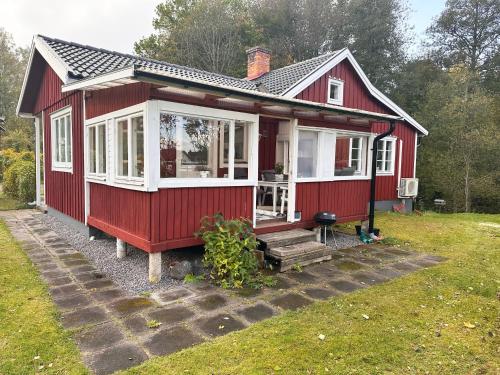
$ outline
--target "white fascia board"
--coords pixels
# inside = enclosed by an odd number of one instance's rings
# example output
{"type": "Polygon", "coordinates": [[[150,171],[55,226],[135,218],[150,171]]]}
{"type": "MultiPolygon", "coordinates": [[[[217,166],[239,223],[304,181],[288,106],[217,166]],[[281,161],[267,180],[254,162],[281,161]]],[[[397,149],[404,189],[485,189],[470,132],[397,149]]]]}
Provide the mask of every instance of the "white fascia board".
{"type": "Polygon", "coordinates": [[[87,89],[93,86],[96,86],[122,79],[130,79],[134,77],[134,66],[130,66],[124,68],[100,75],[96,77],[93,77],[76,81],[76,82],[66,84],[62,86],[62,92],[70,92],[68,91],[87,89]]]}
{"type": "Polygon", "coordinates": [[[36,49],[63,82],[63,84],[67,84],[70,80],[68,74],[69,68],[51,49],[40,36],[36,35],[33,39],[28,62],[25,72],[19,98],[16,109],[16,115],[20,117],[25,117],[29,118],[33,117],[33,114],[25,113],[21,113],[20,110],[21,103],[24,96],[29,75],[32,65],[35,51],[36,49]]]}
{"type": "Polygon", "coordinates": [[[405,119],[410,124],[423,134],[428,136],[428,131],[407,113],[382,93],[372,84],[355,59],[351,52],[347,49],[343,49],[310,74],[297,82],[295,85],[281,93],[282,96],[289,98],[293,98],[301,92],[343,60],[347,58],[352,65],[367,88],[372,95],[382,103],[405,119]]]}

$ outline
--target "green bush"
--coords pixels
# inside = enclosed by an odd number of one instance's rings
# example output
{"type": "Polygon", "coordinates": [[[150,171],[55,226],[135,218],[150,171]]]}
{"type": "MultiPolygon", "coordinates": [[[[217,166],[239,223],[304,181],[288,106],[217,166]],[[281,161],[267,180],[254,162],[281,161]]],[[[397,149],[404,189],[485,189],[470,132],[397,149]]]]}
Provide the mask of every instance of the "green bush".
{"type": "Polygon", "coordinates": [[[203,239],[205,243],[205,252],[203,260],[204,265],[209,268],[210,274],[210,278],[225,288],[240,288],[246,285],[252,284],[257,276],[258,262],[253,252],[257,247],[257,241],[250,222],[245,219],[241,219],[225,220],[221,214],[216,214],[213,218],[206,217],[202,219],[200,231],[196,234],[203,239]]]}
{"type": "Polygon", "coordinates": [[[24,203],[32,202],[35,198],[36,194],[36,174],[35,165],[33,161],[18,159],[6,169],[4,176],[3,187],[5,194],[24,203]]]}
{"type": "Polygon", "coordinates": [[[0,150],[0,183],[3,179],[3,177],[6,170],[19,158],[20,154],[13,149],[8,148],[10,149],[0,150]]]}

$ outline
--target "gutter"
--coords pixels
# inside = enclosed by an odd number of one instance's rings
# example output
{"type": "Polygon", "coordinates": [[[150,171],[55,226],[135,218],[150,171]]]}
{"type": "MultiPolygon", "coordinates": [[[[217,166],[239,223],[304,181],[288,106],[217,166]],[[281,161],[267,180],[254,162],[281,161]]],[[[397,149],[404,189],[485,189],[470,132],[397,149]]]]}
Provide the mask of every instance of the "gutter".
{"type": "Polygon", "coordinates": [[[390,124],[389,129],[385,132],[376,136],[373,141],[372,152],[371,177],[370,192],[369,220],[369,225],[368,232],[370,235],[373,234],[374,230],[375,203],[376,179],[377,175],[376,172],[376,167],[378,147],[378,141],[387,136],[393,133],[396,124],[394,120],[390,120],[390,124]]]}

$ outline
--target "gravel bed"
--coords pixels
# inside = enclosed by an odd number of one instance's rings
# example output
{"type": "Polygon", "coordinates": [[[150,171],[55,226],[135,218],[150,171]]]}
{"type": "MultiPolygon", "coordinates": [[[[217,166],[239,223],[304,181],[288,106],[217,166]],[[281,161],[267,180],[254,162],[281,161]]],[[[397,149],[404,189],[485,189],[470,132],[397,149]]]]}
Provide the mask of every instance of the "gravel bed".
{"type": "Polygon", "coordinates": [[[58,220],[54,217],[49,215],[43,215],[42,218],[47,227],[57,233],[60,237],[64,239],[75,249],[83,254],[100,272],[104,274],[125,290],[132,293],[137,293],[170,288],[182,284],[182,281],[175,280],[168,276],[168,272],[170,264],[181,260],[201,257],[201,250],[194,249],[192,250],[188,249],[181,251],[170,251],[162,253],[162,276],[161,281],[157,284],[151,285],[148,280],[148,254],[141,250],[129,247],[128,254],[123,260],[116,257],[116,240],[110,238],[94,240],[91,241],[87,236],[77,231],[72,227],[58,220]]]}
{"type": "Polygon", "coordinates": [[[331,231],[327,230],[327,238],[326,245],[335,249],[343,249],[355,247],[364,244],[357,236],[335,231],[335,239],[338,246],[339,247],[335,247],[335,242],[332,236],[331,231]]]}

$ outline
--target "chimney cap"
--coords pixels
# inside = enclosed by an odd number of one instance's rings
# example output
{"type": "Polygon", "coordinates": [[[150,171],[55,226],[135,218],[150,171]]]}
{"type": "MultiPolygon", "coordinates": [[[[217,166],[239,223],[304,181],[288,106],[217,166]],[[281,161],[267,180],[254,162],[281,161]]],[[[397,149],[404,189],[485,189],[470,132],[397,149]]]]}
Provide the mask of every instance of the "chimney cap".
{"type": "Polygon", "coordinates": [[[249,54],[256,52],[263,52],[270,55],[271,54],[271,50],[267,48],[259,46],[255,46],[255,47],[250,48],[246,50],[246,53],[249,54]]]}

